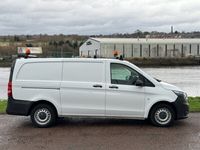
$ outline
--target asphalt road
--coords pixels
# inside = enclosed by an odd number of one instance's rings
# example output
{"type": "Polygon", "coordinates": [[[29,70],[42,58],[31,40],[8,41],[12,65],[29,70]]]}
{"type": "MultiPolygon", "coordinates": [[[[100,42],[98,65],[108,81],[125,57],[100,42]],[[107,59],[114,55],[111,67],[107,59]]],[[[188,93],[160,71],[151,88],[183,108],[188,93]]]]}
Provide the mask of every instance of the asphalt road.
{"type": "Polygon", "coordinates": [[[104,119],[78,119],[72,118],[59,121],[58,125],[54,127],[45,129],[34,128],[31,123],[29,117],[10,116],[6,115],[0,115],[0,150],[80,150],[115,150],[119,149],[126,150],[170,150],[200,150],[200,113],[191,113],[189,118],[185,120],[177,121],[173,127],[167,128],[160,128],[151,126],[147,121],[122,120],[104,119]]]}

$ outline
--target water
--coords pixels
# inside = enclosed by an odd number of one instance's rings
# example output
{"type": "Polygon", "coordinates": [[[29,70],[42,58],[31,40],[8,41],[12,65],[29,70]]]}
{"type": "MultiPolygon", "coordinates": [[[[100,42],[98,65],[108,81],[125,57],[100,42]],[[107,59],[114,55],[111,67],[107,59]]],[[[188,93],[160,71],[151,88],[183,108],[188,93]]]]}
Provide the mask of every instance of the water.
{"type": "MultiPolygon", "coordinates": [[[[179,87],[183,90],[187,92],[189,96],[200,96],[200,66],[196,67],[171,67],[153,68],[142,68],[143,70],[154,77],[155,77],[162,80],[162,81],[167,82],[171,84],[173,84],[179,87]]],[[[7,85],[9,77],[10,68],[0,68],[0,99],[6,99],[7,97],[7,85]]]]}
{"type": "Polygon", "coordinates": [[[9,77],[10,69],[11,68],[0,68],[0,99],[6,99],[7,97],[7,86],[9,77]]]}
{"type": "Polygon", "coordinates": [[[190,96],[200,96],[200,66],[196,67],[178,67],[152,68],[142,68],[143,70],[152,76],[161,80],[168,83],[175,85],[179,87],[184,91],[190,96]]]}

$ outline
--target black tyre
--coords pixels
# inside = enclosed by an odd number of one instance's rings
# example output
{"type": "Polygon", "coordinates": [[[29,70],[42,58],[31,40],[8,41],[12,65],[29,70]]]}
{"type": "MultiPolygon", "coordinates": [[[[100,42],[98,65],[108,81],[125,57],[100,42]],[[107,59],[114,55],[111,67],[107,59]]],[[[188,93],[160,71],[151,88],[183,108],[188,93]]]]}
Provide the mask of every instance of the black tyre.
{"type": "Polygon", "coordinates": [[[152,109],[150,113],[149,118],[152,124],[156,126],[162,127],[166,127],[170,126],[174,123],[175,117],[175,112],[171,106],[166,104],[157,104],[159,105],[155,105],[152,109]]]}
{"type": "Polygon", "coordinates": [[[50,105],[46,104],[39,104],[35,106],[32,110],[30,114],[31,118],[31,120],[34,126],[41,128],[44,128],[49,127],[55,125],[57,118],[56,110],[50,105]]]}

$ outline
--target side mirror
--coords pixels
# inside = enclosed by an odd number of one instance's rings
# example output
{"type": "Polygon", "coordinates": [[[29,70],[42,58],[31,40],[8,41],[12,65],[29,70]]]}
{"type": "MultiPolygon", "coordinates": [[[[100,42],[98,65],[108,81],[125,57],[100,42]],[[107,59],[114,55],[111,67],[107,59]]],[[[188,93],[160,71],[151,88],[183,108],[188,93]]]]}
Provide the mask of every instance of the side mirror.
{"type": "Polygon", "coordinates": [[[138,79],[135,84],[137,86],[143,86],[144,84],[144,82],[142,80],[138,79]]]}

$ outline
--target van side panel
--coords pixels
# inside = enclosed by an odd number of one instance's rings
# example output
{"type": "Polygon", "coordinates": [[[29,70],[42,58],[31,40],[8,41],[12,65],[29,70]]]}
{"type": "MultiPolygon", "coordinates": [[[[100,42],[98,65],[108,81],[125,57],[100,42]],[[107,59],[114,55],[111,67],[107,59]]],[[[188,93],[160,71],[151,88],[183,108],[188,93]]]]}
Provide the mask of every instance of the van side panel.
{"type": "Polygon", "coordinates": [[[149,112],[153,105],[159,102],[167,102],[172,103],[176,101],[177,97],[171,90],[167,90],[163,88],[160,88],[160,86],[155,86],[157,87],[145,87],[146,102],[145,107],[145,111],[144,118],[148,118],[149,112]]]}
{"type": "Polygon", "coordinates": [[[61,85],[61,97],[62,115],[75,115],[96,116],[104,116],[105,110],[105,65],[103,61],[95,62],[85,62],[87,61],[82,62],[76,61],[78,62],[64,62],[63,65],[63,79],[61,85]]]}
{"type": "Polygon", "coordinates": [[[60,85],[62,66],[62,62],[46,62],[42,61],[40,62],[29,62],[19,65],[18,64],[18,69],[14,69],[17,71],[14,73],[13,80],[13,98],[17,100],[29,101],[32,102],[42,100],[46,100],[54,104],[57,109],[58,113],[60,112],[60,85]]]}

